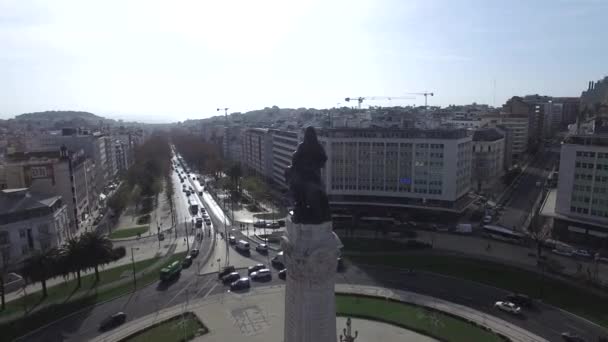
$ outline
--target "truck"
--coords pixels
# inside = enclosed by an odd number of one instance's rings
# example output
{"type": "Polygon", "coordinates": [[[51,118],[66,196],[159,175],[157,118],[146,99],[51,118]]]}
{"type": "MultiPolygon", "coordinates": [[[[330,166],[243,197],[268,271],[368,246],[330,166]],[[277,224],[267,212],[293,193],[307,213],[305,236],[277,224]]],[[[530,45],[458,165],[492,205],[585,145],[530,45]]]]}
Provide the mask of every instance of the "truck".
{"type": "Polygon", "coordinates": [[[181,273],[182,267],[181,262],[179,261],[174,261],[174,262],[161,269],[160,274],[160,280],[163,281],[168,281],[176,277],[181,273]]]}

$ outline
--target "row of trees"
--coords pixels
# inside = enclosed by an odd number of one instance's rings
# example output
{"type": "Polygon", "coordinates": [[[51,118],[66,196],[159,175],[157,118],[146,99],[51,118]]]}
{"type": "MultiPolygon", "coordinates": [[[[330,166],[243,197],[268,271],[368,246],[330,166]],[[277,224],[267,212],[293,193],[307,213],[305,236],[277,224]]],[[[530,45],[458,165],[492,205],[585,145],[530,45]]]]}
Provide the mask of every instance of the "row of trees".
{"type": "Polygon", "coordinates": [[[219,179],[224,168],[224,164],[219,147],[215,144],[204,142],[201,138],[182,130],[177,129],[172,131],[171,139],[176,148],[188,165],[200,173],[214,176],[214,178],[219,179]]]}
{"type": "Polygon", "coordinates": [[[156,195],[162,190],[162,184],[164,179],[170,175],[170,166],[171,152],[167,135],[162,133],[154,133],[146,142],[140,146],[136,147],[134,155],[134,162],[127,172],[125,180],[121,186],[109,200],[108,205],[115,213],[120,214],[126,207],[130,203],[139,203],[140,197],[148,197],[156,195]]]}
{"type": "Polygon", "coordinates": [[[41,282],[42,285],[43,297],[47,297],[47,290],[46,281],[51,278],[57,276],[67,277],[71,274],[75,274],[77,279],[77,286],[81,287],[81,272],[86,270],[93,269],[95,270],[96,281],[99,281],[99,266],[122,258],[126,254],[125,247],[119,247],[114,249],[111,241],[106,237],[93,232],[86,232],[78,238],[71,239],[64,245],[59,248],[54,248],[37,252],[25,261],[23,272],[24,277],[32,282],[41,282]]]}

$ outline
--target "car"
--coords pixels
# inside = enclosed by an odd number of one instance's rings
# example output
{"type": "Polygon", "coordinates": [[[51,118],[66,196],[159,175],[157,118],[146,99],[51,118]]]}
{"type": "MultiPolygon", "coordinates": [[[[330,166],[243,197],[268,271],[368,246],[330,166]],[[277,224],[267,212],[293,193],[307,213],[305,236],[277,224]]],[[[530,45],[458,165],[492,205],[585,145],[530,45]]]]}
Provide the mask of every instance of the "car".
{"type": "Polygon", "coordinates": [[[582,337],[572,332],[566,331],[568,332],[563,332],[561,335],[564,340],[568,342],[585,342],[586,340],[582,337]]]}
{"type": "Polygon", "coordinates": [[[491,223],[492,219],[492,216],[488,215],[486,215],[483,219],[483,223],[486,224],[487,224],[491,223]]]}
{"type": "Polygon", "coordinates": [[[556,254],[569,257],[573,256],[573,252],[568,250],[560,249],[554,249],[551,251],[555,254],[556,254]]]}
{"type": "Polygon", "coordinates": [[[267,267],[263,264],[259,263],[261,264],[257,264],[248,268],[248,274],[252,274],[254,272],[258,271],[262,269],[267,269],[267,267]]]}
{"type": "Polygon", "coordinates": [[[265,228],[266,226],[266,222],[264,221],[258,221],[253,223],[253,227],[258,228],[265,228]]]}
{"type": "Polygon", "coordinates": [[[158,234],[158,238],[160,241],[164,241],[165,237],[164,233],[160,233],[158,234]]]}
{"type": "Polygon", "coordinates": [[[193,249],[190,251],[190,255],[194,258],[196,258],[199,254],[199,249],[193,249]]]}
{"type": "Polygon", "coordinates": [[[191,255],[187,255],[182,262],[182,266],[183,268],[187,268],[192,265],[193,259],[191,255]]]}
{"type": "Polygon", "coordinates": [[[273,222],[269,224],[269,228],[275,229],[280,228],[280,224],[277,222],[273,222]]]}
{"type": "Polygon", "coordinates": [[[286,268],[279,271],[278,276],[280,279],[285,280],[287,275],[287,270],[286,268]]]}
{"type": "Polygon", "coordinates": [[[277,256],[275,256],[272,260],[271,258],[271,263],[275,268],[279,269],[283,269],[285,267],[284,264],[281,259],[277,256]]]}
{"type": "Polygon", "coordinates": [[[126,320],[127,315],[123,312],[118,312],[106,318],[100,323],[99,330],[103,331],[111,329],[116,327],[124,323],[126,320]]]}
{"type": "Polygon", "coordinates": [[[225,266],[218,274],[218,278],[222,278],[226,275],[235,272],[236,270],[234,266],[225,266]]]}
{"type": "Polygon", "coordinates": [[[257,252],[261,254],[265,254],[268,253],[268,248],[267,244],[258,244],[255,248],[257,252]]]}
{"type": "Polygon", "coordinates": [[[264,268],[250,274],[251,279],[254,280],[264,279],[268,279],[272,278],[270,269],[264,268]]]}
{"type": "Polygon", "coordinates": [[[228,284],[229,284],[241,278],[240,274],[237,272],[233,272],[231,273],[230,273],[221,278],[223,283],[228,284]]]}
{"type": "Polygon", "coordinates": [[[279,225],[279,227],[285,227],[285,222],[286,224],[285,220],[278,220],[277,222],[279,225]]]}
{"type": "Polygon", "coordinates": [[[529,296],[522,294],[515,293],[508,295],[506,298],[508,302],[511,302],[521,307],[528,307],[528,308],[533,306],[533,301],[529,296]]]}
{"type": "Polygon", "coordinates": [[[576,257],[578,257],[590,259],[592,258],[592,254],[590,253],[586,250],[583,249],[573,250],[573,255],[576,257]]]}
{"type": "Polygon", "coordinates": [[[228,239],[230,244],[236,244],[237,241],[235,236],[231,234],[230,234],[228,239]]]}
{"type": "Polygon", "coordinates": [[[495,302],[494,307],[495,307],[506,312],[508,312],[514,314],[520,314],[521,312],[521,308],[513,303],[512,302],[504,301],[499,301],[495,302]]]}
{"type": "Polygon", "coordinates": [[[206,220],[205,223],[207,226],[211,226],[211,221],[210,220],[206,220]]]}
{"type": "Polygon", "coordinates": [[[243,277],[233,282],[230,286],[230,290],[234,291],[239,290],[247,289],[250,288],[250,279],[247,277],[243,277]]]}

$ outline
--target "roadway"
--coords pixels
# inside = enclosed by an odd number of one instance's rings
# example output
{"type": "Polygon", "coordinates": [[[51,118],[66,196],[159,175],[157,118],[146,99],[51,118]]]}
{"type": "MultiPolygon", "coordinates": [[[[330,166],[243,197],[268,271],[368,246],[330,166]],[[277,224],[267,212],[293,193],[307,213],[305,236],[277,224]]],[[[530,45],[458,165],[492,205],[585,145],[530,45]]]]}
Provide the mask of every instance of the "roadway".
{"type": "Polygon", "coordinates": [[[549,172],[546,168],[551,169],[553,165],[557,162],[559,155],[555,150],[549,147],[540,152],[516,180],[512,188],[507,191],[501,202],[504,206],[503,212],[499,214],[497,224],[504,227],[521,231],[523,225],[531,211],[536,201],[541,194],[544,188],[544,184],[549,172]],[[536,186],[537,182],[540,182],[541,186],[536,186]]]}

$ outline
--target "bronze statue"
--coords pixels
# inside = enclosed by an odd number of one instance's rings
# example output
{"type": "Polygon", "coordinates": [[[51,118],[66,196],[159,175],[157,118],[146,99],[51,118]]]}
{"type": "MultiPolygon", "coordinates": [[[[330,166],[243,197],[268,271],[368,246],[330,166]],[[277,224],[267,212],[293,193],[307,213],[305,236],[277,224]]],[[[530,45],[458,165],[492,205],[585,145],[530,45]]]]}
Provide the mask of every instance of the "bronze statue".
{"type": "Polygon", "coordinates": [[[305,133],[303,142],[299,144],[297,149],[292,156],[292,161],[290,166],[286,168],[285,173],[286,182],[289,186],[290,193],[295,202],[292,218],[292,222],[296,223],[313,224],[318,224],[332,220],[329,208],[328,200],[321,177],[321,170],[327,161],[327,157],[322,146],[318,141],[315,129],[312,127],[307,127],[305,133]]]}

